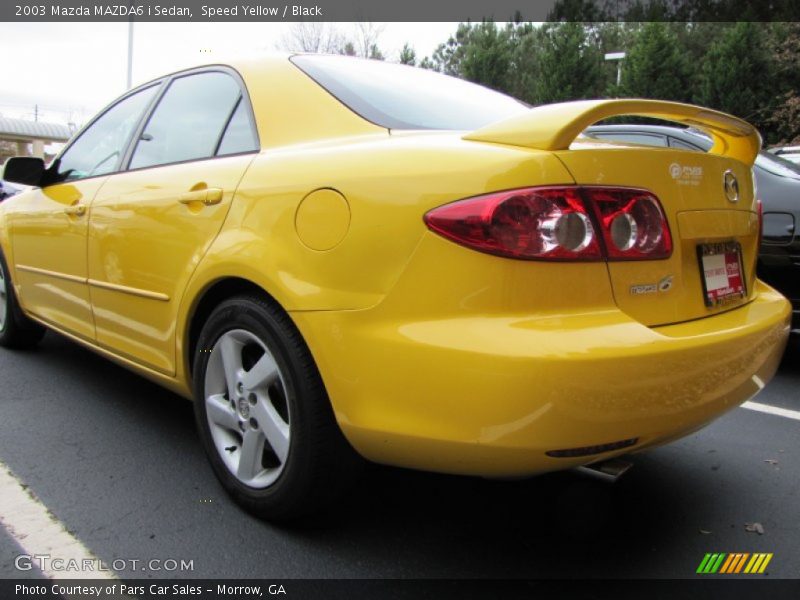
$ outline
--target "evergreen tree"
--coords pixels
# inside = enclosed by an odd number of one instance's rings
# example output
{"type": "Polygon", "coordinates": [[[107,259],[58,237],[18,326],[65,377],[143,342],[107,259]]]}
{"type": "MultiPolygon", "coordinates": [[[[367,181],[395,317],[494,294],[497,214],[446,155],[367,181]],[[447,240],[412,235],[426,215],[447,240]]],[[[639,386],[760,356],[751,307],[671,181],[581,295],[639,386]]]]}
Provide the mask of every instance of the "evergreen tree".
{"type": "Polygon", "coordinates": [[[468,80],[497,90],[508,91],[508,75],[511,57],[511,48],[507,31],[499,28],[491,21],[485,21],[471,27],[464,43],[464,50],[459,69],[461,76],[468,80]]]}
{"type": "Polygon", "coordinates": [[[415,66],[416,64],[416,54],[413,48],[407,43],[405,43],[400,53],[399,62],[406,65],[415,66]]]}
{"type": "Polygon", "coordinates": [[[541,47],[539,51],[539,72],[534,85],[534,93],[533,102],[538,103],[546,103],[597,97],[602,95],[603,85],[602,56],[598,48],[589,38],[585,27],[582,23],[569,22],[565,23],[549,23],[542,26],[541,37],[541,47]]]}
{"type": "Polygon", "coordinates": [[[432,59],[427,56],[425,56],[422,60],[419,65],[420,68],[437,71],[437,67],[435,63],[432,59]]]}
{"type": "Polygon", "coordinates": [[[701,104],[724,111],[754,122],[756,124],[770,112],[773,92],[769,85],[772,65],[765,47],[762,32],[756,23],[740,22],[724,32],[718,40],[713,43],[705,58],[701,73],[697,101],[701,104]]]}
{"type": "Polygon", "coordinates": [[[358,56],[354,45],[352,41],[347,41],[338,51],[338,53],[348,56],[358,56]]]}
{"type": "Polygon", "coordinates": [[[643,26],[636,37],[634,42],[623,61],[621,93],[626,96],[682,101],[690,99],[689,85],[690,80],[689,71],[684,52],[679,45],[677,36],[671,30],[672,24],[660,22],[650,22],[643,26]]]}
{"type": "Polygon", "coordinates": [[[535,98],[536,81],[539,76],[539,52],[541,40],[540,30],[529,23],[517,23],[507,25],[507,33],[510,50],[510,58],[508,71],[507,92],[518,99],[528,102],[533,102],[535,98]]]}
{"type": "Polygon", "coordinates": [[[447,42],[439,45],[434,52],[432,58],[434,69],[449,75],[462,76],[461,64],[465,51],[465,47],[468,42],[471,29],[471,23],[460,23],[455,34],[449,37],[447,42]]]}
{"type": "Polygon", "coordinates": [[[372,44],[369,49],[368,58],[375,60],[386,60],[383,54],[377,45],[378,44],[372,44]]]}

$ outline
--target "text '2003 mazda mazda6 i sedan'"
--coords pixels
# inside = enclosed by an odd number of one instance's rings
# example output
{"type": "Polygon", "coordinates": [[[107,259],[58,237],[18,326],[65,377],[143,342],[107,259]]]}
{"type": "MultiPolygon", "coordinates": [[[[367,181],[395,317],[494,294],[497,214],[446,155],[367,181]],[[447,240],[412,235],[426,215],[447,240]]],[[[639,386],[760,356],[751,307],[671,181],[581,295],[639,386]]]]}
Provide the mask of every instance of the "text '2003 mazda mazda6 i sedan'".
{"type": "Polygon", "coordinates": [[[4,177],[37,187],[0,204],[3,288],[2,344],[31,346],[49,327],[188,397],[194,397],[199,431],[215,473],[233,497],[252,512],[277,520],[314,510],[344,488],[360,459],[427,470],[492,477],[515,477],[583,465],[660,444],[693,431],[757,393],[774,374],[788,335],[788,301],[754,277],[760,224],[750,171],[761,140],[749,123],[696,106],[644,100],[583,101],[533,108],[488,89],[425,70],[345,57],[297,55],[182,71],[140,86],[109,106],[83,129],[47,169],[38,159],[10,159],[4,177]],[[635,148],[575,138],[591,123],[623,113],[680,121],[708,131],[716,141],[709,154],[670,149],[635,148]]]}

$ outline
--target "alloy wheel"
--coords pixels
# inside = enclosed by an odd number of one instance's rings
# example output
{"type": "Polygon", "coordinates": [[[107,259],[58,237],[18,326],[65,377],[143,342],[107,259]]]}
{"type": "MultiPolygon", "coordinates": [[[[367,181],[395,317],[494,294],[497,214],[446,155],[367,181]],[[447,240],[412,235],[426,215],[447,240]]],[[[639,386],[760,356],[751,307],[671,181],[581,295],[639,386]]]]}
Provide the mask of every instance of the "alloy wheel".
{"type": "Polygon", "coordinates": [[[289,407],[284,376],[273,355],[264,342],[251,332],[242,328],[223,333],[211,349],[205,377],[204,396],[206,415],[213,443],[219,456],[232,475],[241,483],[252,488],[263,489],[273,484],[281,474],[288,458],[291,436],[289,407]]]}

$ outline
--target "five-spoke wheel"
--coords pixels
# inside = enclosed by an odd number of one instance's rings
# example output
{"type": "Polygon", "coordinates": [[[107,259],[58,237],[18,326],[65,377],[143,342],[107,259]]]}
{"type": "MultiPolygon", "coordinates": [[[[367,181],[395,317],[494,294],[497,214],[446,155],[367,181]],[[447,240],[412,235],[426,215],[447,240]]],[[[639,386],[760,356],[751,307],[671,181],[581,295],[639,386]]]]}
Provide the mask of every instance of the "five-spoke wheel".
{"type": "Polygon", "coordinates": [[[204,394],[207,418],[216,449],[231,473],[244,484],[254,488],[264,488],[273,483],[281,473],[287,459],[291,438],[290,416],[283,377],[274,357],[264,343],[251,332],[237,328],[223,334],[212,349],[206,370],[204,394]]]}
{"type": "Polygon", "coordinates": [[[211,312],[198,338],[194,363],[195,408],[199,432],[215,473],[228,492],[246,509],[260,516],[275,520],[286,520],[311,512],[334,500],[356,476],[361,462],[340,431],[315,363],[297,328],[285,312],[266,298],[247,295],[224,301],[211,312]]]}

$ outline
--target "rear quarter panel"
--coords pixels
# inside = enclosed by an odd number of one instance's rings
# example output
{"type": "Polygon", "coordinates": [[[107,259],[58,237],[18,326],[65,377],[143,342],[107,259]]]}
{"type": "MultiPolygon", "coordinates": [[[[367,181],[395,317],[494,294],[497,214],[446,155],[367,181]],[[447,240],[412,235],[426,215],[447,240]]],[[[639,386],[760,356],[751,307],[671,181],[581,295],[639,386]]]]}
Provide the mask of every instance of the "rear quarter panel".
{"type": "Polygon", "coordinates": [[[397,137],[386,134],[362,136],[333,144],[301,145],[274,151],[265,151],[255,160],[242,181],[224,227],[199,268],[191,287],[194,294],[224,275],[246,277],[269,292],[287,310],[346,310],[367,308],[378,303],[395,282],[426,230],[422,217],[429,209],[452,201],[493,191],[531,185],[569,183],[573,180],[560,162],[549,153],[464,142],[452,135],[436,134],[397,137]],[[303,243],[297,233],[296,218],[299,205],[312,191],[333,188],[345,197],[349,211],[349,228],[339,243],[327,250],[314,250],[303,243]]]}

